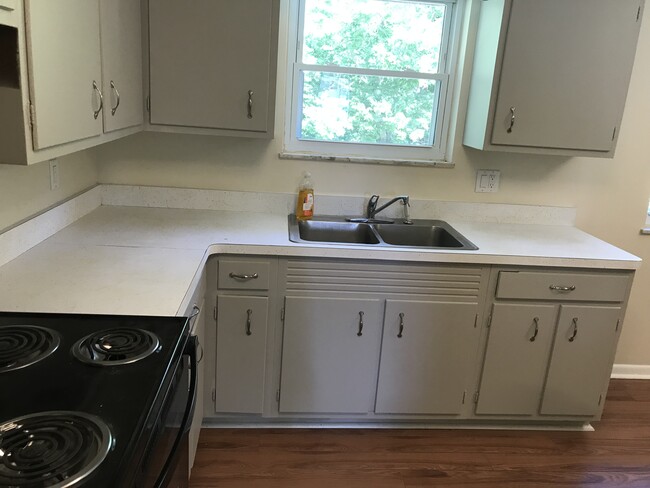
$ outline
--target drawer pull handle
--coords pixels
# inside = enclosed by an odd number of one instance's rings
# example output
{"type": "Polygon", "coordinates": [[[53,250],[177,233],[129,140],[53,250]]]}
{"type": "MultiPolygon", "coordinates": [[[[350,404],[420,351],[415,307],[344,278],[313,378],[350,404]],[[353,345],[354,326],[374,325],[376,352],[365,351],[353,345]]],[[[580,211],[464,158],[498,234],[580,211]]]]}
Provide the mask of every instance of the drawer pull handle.
{"type": "Polygon", "coordinates": [[[365,312],[361,311],[359,313],[359,321],[357,337],[361,337],[363,334],[364,320],[363,322],[364,313],[365,312]]]}
{"type": "Polygon", "coordinates": [[[403,337],[404,323],[404,313],[399,313],[399,321],[400,319],[399,328],[399,332],[397,336],[398,338],[402,338],[403,337]]]}
{"type": "Polygon", "coordinates": [[[252,275],[244,274],[239,274],[231,272],[230,274],[229,272],[229,277],[235,279],[247,281],[253,279],[257,279],[258,277],[258,273],[250,274],[252,275]]]}
{"type": "Polygon", "coordinates": [[[569,342],[574,342],[578,332],[578,318],[573,318],[572,322],[573,332],[571,336],[568,338],[569,342]]]}
{"type": "Polygon", "coordinates": [[[529,339],[531,343],[532,342],[535,342],[539,332],[539,317],[534,317],[533,321],[535,327],[533,336],[529,339]]]}
{"type": "Polygon", "coordinates": [[[253,313],[252,309],[248,309],[247,312],[246,331],[246,335],[248,336],[252,335],[251,327],[252,317],[252,313],[253,313]]]}
{"type": "Polygon", "coordinates": [[[567,286],[554,285],[550,285],[549,288],[550,290],[564,292],[570,292],[575,290],[576,289],[575,285],[567,286]]]}

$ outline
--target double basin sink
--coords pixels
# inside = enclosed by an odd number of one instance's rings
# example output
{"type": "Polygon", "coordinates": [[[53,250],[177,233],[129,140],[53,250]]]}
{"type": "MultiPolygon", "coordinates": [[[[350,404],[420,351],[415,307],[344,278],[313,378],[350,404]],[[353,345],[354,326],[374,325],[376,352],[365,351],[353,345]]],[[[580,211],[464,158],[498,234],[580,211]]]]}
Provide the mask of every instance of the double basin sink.
{"type": "Polygon", "coordinates": [[[299,243],[312,242],[385,247],[405,247],[458,250],[477,250],[478,248],[446,222],[438,220],[412,220],[410,224],[402,220],[393,221],[356,218],[352,219],[336,216],[321,216],[305,221],[298,221],[294,215],[289,215],[289,235],[290,241],[299,243]]]}

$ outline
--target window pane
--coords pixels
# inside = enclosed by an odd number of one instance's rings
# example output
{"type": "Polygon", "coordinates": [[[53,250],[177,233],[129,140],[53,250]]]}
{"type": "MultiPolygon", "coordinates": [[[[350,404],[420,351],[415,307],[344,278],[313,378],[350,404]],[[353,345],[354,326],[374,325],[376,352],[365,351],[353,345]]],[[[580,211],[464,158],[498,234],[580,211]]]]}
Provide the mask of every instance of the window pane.
{"type": "Polygon", "coordinates": [[[302,140],[419,146],[432,146],[435,130],[434,122],[436,114],[439,82],[434,80],[347,74],[325,72],[305,71],[304,76],[301,121],[298,138],[302,140]]]}
{"type": "Polygon", "coordinates": [[[430,73],[438,73],[446,5],[423,2],[409,2],[389,0],[305,0],[303,63],[328,66],[336,66],[430,73]]]}

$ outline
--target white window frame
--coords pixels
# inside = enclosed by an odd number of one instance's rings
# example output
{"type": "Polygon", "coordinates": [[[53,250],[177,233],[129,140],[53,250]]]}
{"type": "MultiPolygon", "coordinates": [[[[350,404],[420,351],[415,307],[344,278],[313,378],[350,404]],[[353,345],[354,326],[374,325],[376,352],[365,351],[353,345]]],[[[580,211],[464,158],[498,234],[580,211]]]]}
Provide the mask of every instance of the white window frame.
{"type": "Polygon", "coordinates": [[[441,48],[440,67],[438,73],[414,73],[363,69],[302,64],[302,54],[305,0],[290,0],[290,11],[288,35],[288,44],[284,147],[281,157],[291,159],[308,159],[359,162],[400,163],[424,164],[443,166],[449,164],[449,155],[447,151],[449,144],[452,102],[452,95],[458,63],[459,35],[462,20],[461,9],[462,0],[418,0],[424,2],[448,5],[449,13],[445,18],[441,48]],[[302,102],[301,97],[302,93],[298,91],[303,70],[312,71],[358,74],[383,75],[410,78],[440,80],[440,85],[437,116],[433,146],[412,146],[299,140],[297,136],[302,102]]]}

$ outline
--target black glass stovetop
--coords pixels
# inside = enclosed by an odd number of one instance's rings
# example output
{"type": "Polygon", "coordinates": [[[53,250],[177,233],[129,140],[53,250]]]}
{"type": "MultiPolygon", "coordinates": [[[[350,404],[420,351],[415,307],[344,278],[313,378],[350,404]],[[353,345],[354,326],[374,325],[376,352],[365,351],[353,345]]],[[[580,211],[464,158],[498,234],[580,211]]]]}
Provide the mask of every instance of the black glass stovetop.
{"type": "Polygon", "coordinates": [[[126,485],[142,455],[163,396],[169,386],[189,335],[187,319],[183,317],[167,317],[0,313],[0,486],[35,488],[58,486],[117,488],[126,485]]]}

